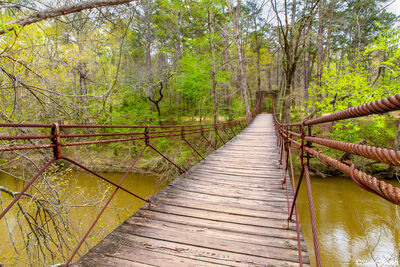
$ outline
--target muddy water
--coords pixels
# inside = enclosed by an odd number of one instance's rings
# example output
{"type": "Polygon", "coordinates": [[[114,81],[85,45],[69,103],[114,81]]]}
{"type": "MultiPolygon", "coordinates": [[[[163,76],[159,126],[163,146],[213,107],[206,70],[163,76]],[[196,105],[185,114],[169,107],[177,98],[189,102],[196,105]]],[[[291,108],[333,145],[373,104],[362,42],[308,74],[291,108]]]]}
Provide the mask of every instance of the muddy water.
{"type": "MultiPolygon", "coordinates": [[[[322,262],[322,266],[399,266],[400,236],[400,214],[399,207],[359,188],[349,178],[343,177],[324,178],[318,177],[312,177],[312,189],[322,262]]],[[[304,183],[299,196],[299,208],[300,220],[306,244],[308,249],[311,262],[315,265],[313,250],[313,242],[311,230],[306,188],[304,183]]],[[[392,184],[400,186],[396,181],[392,184]]]]}
{"type": "MultiPolygon", "coordinates": [[[[58,185],[61,202],[67,207],[63,210],[68,212],[62,218],[70,220],[68,223],[72,235],[67,236],[67,242],[71,248],[75,247],[77,243],[89,227],[100,210],[114,190],[114,187],[87,173],[81,172],[71,171],[59,177],[53,178],[52,182],[58,185]]],[[[53,260],[47,252],[46,260],[29,260],[24,250],[24,245],[16,217],[16,208],[13,208],[7,218],[8,228],[4,219],[0,220],[0,263],[16,264],[18,266],[34,265],[35,266],[48,266],[53,263],[66,262],[59,255],[53,260]],[[7,228],[13,231],[14,244],[20,253],[15,253],[7,228]]],[[[89,248],[97,243],[109,233],[146,203],[133,197],[129,194],[122,191],[119,191],[97,224],[87,242],[82,248],[82,254],[89,248]]],[[[126,188],[138,195],[146,198],[151,195],[157,183],[157,177],[133,174],[128,176],[123,185],[126,188]]],[[[22,181],[3,174],[0,177],[0,185],[14,191],[20,191],[23,187],[22,181]]],[[[103,175],[118,184],[124,174],[108,173],[103,175]]],[[[3,208],[11,200],[10,196],[2,192],[1,197],[3,208]]],[[[25,229],[29,229],[20,213],[20,223],[25,229]]],[[[26,201],[23,201],[24,206],[28,209],[30,204],[26,201]]],[[[64,255],[70,255],[71,251],[65,250],[64,255]]],[[[31,245],[31,253],[35,253],[31,245]]],[[[79,259],[79,255],[74,258],[74,260],[79,259]]],[[[36,191],[36,196],[41,196],[36,191]]],[[[53,245],[52,249],[58,250],[53,245]]],[[[40,182],[34,184],[40,186],[40,182]]],[[[159,190],[164,186],[166,185],[162,185],[159,190]]]]}

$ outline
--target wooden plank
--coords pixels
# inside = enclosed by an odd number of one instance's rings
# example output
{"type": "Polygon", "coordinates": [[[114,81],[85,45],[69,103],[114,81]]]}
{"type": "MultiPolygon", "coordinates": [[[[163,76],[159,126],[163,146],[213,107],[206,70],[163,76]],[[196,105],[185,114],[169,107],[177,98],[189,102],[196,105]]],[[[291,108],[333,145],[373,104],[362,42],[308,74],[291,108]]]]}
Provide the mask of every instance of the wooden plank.
{"type": "Polygon", "coordinates": [[[190,267],[195,266],[229,266],[222,263],[215,263],[202,260],[194,259],[170,253],[166,251],[157,251],[149,247],[149,244],[143,244],[143,248],[136,246],[132,246],[132,244],[126,245],[120,244],[118,249],[115,253],[108,255],[111,257],[116,257],[125,259],[139,263],[143,263],[150,264],[153,266],[186,266],[190,267]]]}
{"type": "MultiPolygon", "coordinates": [[[[128,234],[124,232],[120,232],[118,229],[110,234],[117,237],[120,241],[124,241],[127,245],[139,247],[146,247],[150,250],[155,251],[161,251],[165,253],[169,253],[180,256],[185,256],[192,259],[205,260],[221,265],[238,266],[253,266],[257,265],[266,266],[298,266],[298,264],[294,262],[271,259],[250,255],[242,254],[226,251],[222,251],[199,246],[195,246],[151,238],[128,234]]],[[[152,257],[150,253],[148,257],[152,257]]]]}
{"type": "Polygon", "coordinates": [[[280,177],[276,177],[279,175],[283,175],[279,172],[274,173],[271,171],[267,173],[260,175],[262,174],[256,175],[247,174],[241,173],[243,174],[237,173],[227,173],[222,171],[212,170],[204,168],[201,168],[197,173],[201,175],[217,175],[223,177],[228,177],[228,178],[233,180],[235,179],[240,180],[249,179],[253,181],[257,181],[261,182],[266,183],[265,178],[270,178],[274,180],[279,180],[280,177]]]}
{"type": "Polygon", "coordinates": [[[273,175],[266,175],[263,177],[253,177],[242,175],[232,175],[224,173],[215,173],[205,172],[202,170],[200,170],[194,174],[190,173],[185,176],[194,179],[200,179],[205,180],[203,179],[222,180],[228,181],[231,183],[241,183],[246,184],[246,183],[250,185],[255,184],[261,185],[265,187],[267,185],[272,185],[281,184],[282,178],[282,176],[278,177],[277,177],[273,175]]]}
{"type": "MultiPolygon", "coordinates": [[[[232,175],[244,175],[250,177],[259,177],[263,179],[265,179],[264,175],[272,174],[271,170],[252,170],[246,169],[248,170],[237,168],[220,167],[216,166],[212,167],[205,165],[202,166],[202,171],[207,171],[232,175]]],[[[280,173],[276,172],[274,173],[278,174],[280,173]]]]}
{"type": "Polygon", "coordinates": [[[201,235],[197,232],[184,231],[186,232],[182,235],[182,230],[174,229],[147,227],[143,225],[131,224],[124,224],[117,230],[122,233],[134,236],[148,238],[170,242],[177,244],[182,244],[196,247],[200,247],[214,250],[242,254],[242,255],[257,256],[255,257],[297,262],[293,259],[298,255],[296,250],[294,250],[289,247],[277,247],[257,244],[253,243],[246,246],[241,242],[230,239],[226,239],[221,237],[216,238],[216,237],[209,235],[205,235],[203,231],[201,235]]]}
{"type": "MultiPolygon", "coordinates": [[[[195,225],[190,225],[177,223],[155,219],[150,220],[141,220],[130,220],[125,223],[131,224],[140,225],[149,227],[172,229],[178,230],[182,232],[200,233],[207,236],[220,237],[226,239],[238,241],[251,244],[255,243],[260,245],[277,247],[288,248],[293,249],[297,251],[297,240],[277,238],[278,237],[269,237],[257,235],[253,235],[242,233],[227,231],[216,229],[210,228],[206,228],[195,225]]],[[[303,251],[305,251],[305,245],[302,239],[303,251]]]]}
{"type": "Polygon", "coordinates": [[[258,193],[265,192],[273,192],[284,195],[286,194],[283,188],[280,193],[279,188],[281,188],[281,182],[275,184],[275,186],[278,186],[278,190],[274,187],[267,187],[263,184],[259,185],[260,184],[241,183],[237,182],[233,183],[228,181],[212,179],[196,179],[192,176],[190,177],[185,177],[180,183],[180,185],[193,186],[211,187],[218,188],[227,188],[232,190],[236,189],[240,190],[244,190],[258,193]]]}
{"type": "MultiPolygon", "coordinates": [[[[186,200],[189,202],[192,200],[196,201],[199,203],[203,202],[212,203],[211,205],[221,205],[221,207],[227,206],[232,207],[239,207],[245,209],[263,211],[277,212],[287,214],[287,210],[283,209],[281,203],[268,203],[268,205],[256,205],[252,202],[248,203],[241,201],[242,202],[234,201],[223,201],[217,198],[204,198],[203,195],[199,194],[193,196],[184,195],[180,193],[175,193],[171,192],[168,194],[168,198],[172,201],[180,199],[186,200]]],[[[165,199],[160,193],[160,201],[165,199]]]]}
{"type": "Polygon", "coordinates": [[[233,196],[228,196],[220,194],[221,195],[215,194],[209,194],[203,193],[187,190],[180,190],[173,187],[169,187],[171,188],[168,188],[171,193],[179,194],[190,197],[197,197],[212,200],[219,201],[223,203],[232,203],[252,205],[281,205],[285,204],[286,206],[286,199],[284,196],[280,197],[272,197],[268,199],[263,200],[241,197],[241,198],[233,196]]]}
{"type": "Polygon", "coordinates": [[[180,185],[173,185],[172,187],[180,188],[184,187],[185,188],[189,188],[199,190],[209,190],[210,187],[216,190],[221,191],[234,195],[240,194],[245,195],[250,195],[260,197],[264,198],[270,196],[282,197],[286,197],[286,189],[282,188],[281,183],[273,187],[260,187],[262,186],[247,187],[243,185],[237,185],[236,183],[232,183],[228,184],[229,183],[222,184],[214,181],[194,180],[185,179],[178,184],[180,185]]]}
{"type": "Polygon", "coordinates": [[[209,188],[202,187],[198,185],[194,185],[191,187],[187,187],[180,185],[175,185],[171,187],[181,191],[190,192],[204,194],[209,195],[236,198],[238,194],[242,194],[242,199],[254,200],[263,201],[272,201],[270,200],[279,201],[286,201],[286,195],[271,191],[263,192],[264,193],[254,192],[250,193],[250,190],[241,190],[237,189],[235,190],[231,190],[227,188],[214,188],[212,192],[209,188]]]}
{"type": "Polygon", "coordinates": [[[202,199],[198,199],[179,197],[173,197],[175,198],[159,196],[160,204],[156,203],[151,205],[159,205],[166,204],[170,205],[201,209],[213,211],[223,212],[231,214],[243,215],[249,217],[272,218],[285,220],[288,216],[287,212],[282,211],[281,207],[275,208],[268,206],[263,207],[257,206],[233,205],[229,205],[229,203],[218,203],[209,201],[202,199]]]}
{"type": "MultiPolygon", "coordinates": [[[[287,223],[286,219],[278,219],[272,218],[254,217],[256,216],[250,217],[241,215],[212,211],[201,209],[176,206],[164,205],[161,204],[159,205],[150,206],[152,211],[161,212],[171,214],[186,216],[205,219],[209,219],[217,221],[229,222],[234,223],[249,225],[270,227],[279,228],[287,228],[287,223]]],[[[289,229],[295,230],[295,228],[292,224],[289,229]]]]}
{"type": "MultiPolygon", "coordinates": [[[[251,178],[240,177],[240,178],[227,175],[226,176],[211,174],[205,174],[197,173],[194,175],[189,174],[184,177],[189,179],[196,180],[200,180],[205,182],[209,181],[210,182],[215,182],[229,184],[234,184],[244,186],[254,187],[254,186],[268,189],[267,185],[270,186],[281,186],[281,183],[282,179],[278,179],[272,180],[272,178],[267,182],[263,180],[258,180],[260,179],[255,180],[251,178]]],[[[265,179],[269,178],[270,177],[265,177],[265,179]]]]}
{"type": "MultiPolygon", "coordinates": [[[[256,170],[265,170],[267,166],[268,167],[274,167],[277,165],[275,164],[262,165],[252,164],[244,164],[243,162],[239,161],[232,161],[228,162],[224,162],[223,164],[223,165],[231,170],[238,169],[247,170],[250,168],[256,170]]],[[[223,162],[224,161],[217,162],[219,161],[213,160],[205,160],[203,164],[204,166],[215,167],[221,166],[221,162],[223,162]]]]}
{"type": "Polygon", "coordinates": [[[184,216],[159,212],[155,212],[150,210],[140,210],[137,214],[138,216],[142,216],[144,220],[158,219],[169,222],[173,222],[181,224],[204,227],[234,232],[250,234],[262,236],[280,237],[281,238],[297,240],[296,232],[291,230],[287,230],[283,228],[278,228],[263,226],[257,226],[220,221],[216,221],[211,219],[207,219],[201,218],[184,216]]]}
{"type": "Polygon", "coordinates": [[[86,260],[84,265],[80,262],[75,266],[168,266],[176,265],[183,266],[221,266],[221,264],[215,264],[215,263],[182,257],[178,255],[172,255],[169,253],[163,253],[163,251],[155,251],[150,249],[146,249],[150,246],[147,244],[141,244],[141,246],[131,246],[131,244],[127,244],[115,235],[110,235],[108,239],[103,241],[101,245],[105,253],[101,253],[90,252],[84,257],[90,257],[90,261],[86,260]]]}

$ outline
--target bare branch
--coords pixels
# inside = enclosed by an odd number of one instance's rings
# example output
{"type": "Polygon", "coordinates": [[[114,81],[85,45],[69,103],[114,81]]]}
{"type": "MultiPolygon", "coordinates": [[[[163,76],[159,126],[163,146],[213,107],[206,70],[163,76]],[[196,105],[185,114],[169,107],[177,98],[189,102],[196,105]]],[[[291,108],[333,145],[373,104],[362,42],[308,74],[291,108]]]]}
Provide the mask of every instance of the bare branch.
{"type": "Polygon", "coordinates": [[[111,6],[124,4],[129,3],[136,0],[100,0],[96,1],[89,1],[78,3],[79,4],[70,5],[58,8],[54,8],[48,9],[34,13],[28,16],[10,21],[6,23],[5,29],[0,30],[0,35],[13,30],[15,25],[21,26],[25,26],[44,20],[61,16],[65,15],[79,12],[85,10],[90,9],[107,6],[111,6]]]}

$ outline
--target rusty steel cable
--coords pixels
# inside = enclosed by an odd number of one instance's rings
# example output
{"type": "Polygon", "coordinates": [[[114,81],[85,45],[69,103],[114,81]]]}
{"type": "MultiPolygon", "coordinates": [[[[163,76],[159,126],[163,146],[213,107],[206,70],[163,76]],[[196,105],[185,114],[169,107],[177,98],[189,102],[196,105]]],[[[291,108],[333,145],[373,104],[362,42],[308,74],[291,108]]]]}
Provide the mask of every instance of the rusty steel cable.
{"type": "MultiPolygon", "coordinates": [[[[138,140],[144,140],[146,137],[133,137],[129,138],[105,139],[97,140],[74,142],[70,142],[59,144],[63,147],[74,146],[79,146],[99,144],[105,144],[112,143],[133,141],[138,140]]],[[[111,133],[89,134],[73,134],[69,135],[61,134],[59,136],[60,139],[69,138],[100,137],[115,136],[139,136],[145,134],[141,132],[135,132],[133,133],[111,133]]],[[[6,146],[0,147],[0,152],[5,151],[30,150],[50,148],[54,148],[54,144],[26,145],[13,145],[11,146],[6,146]]],[[[180,129],[177,130],[149,132],[149,138],[157,138],[174,137],[180,135],[180,129]]],[[[214,125],[206,125],[206,127],[194,128],[194,130],[192,126],[184,132],[188,135],[191,135],[201,133],[211,132],[219,128],[214,125]]],[[[37,139],[44,139],[46,138],[51,139],[55,137],[54,135],[50,135],[42,136],[44,135],[36,136],[26,136],[4,137],[0,137],[0,140],[37,139]]],[[[233,125],[237,125],[239,121],[235,121],[233,125]]],[[[61,128],[61,124],[57,127],[61,128]]],[[[138,127],[143,129],[143,126],[138,127]]]]}
{"type": "MultiPolygon", "coordinates": [[[[300,228],[298,212],[297,203],[294,203],[295,207],[295,219],[296,225],[297,241],[299,258],[299,262],[300,266],[303,266],[302,250],[301,241],[300,228]]],[[[291,151],[291,147],[289,144],[288,146],[289,162],[292,190],[294,193],[295,187],[294,171],[293,164],[292,155],[291,151]]],[[[288,220],[290,220],[289,218],[288,216],[288,220]]]]}
{"type": "MultiPolygon", "coordinates": [[[[182,125],[108,125],[86,124],[60,124],[59,127],[62,128],[82,128],[86,129],[93,128],[104,128],[102,129],[111,128],[142,128],[146,127],[153,128],[176,128],[187,127],[187,128],[204,126],[202,127],[217,125],[215,126],[226,125],[231,122],[221,122],[214,124],[204,124],[182,125]]],[[[0,123],[0,127],[7,128],[52,128],[54,124],[44,124],[22,123],[0,123]]],[[[241,119],[237,119],[232,122],[240,122],[244,120],[242,117],[241,119]]]]}
{"type": "Polygon", "coordinates": [[[68,161],[84,170],[93,175],[96,176],[101,179],[122,190],[131,195],[143,201],[148,202],[149,202],[148,200],[138,195],[123,187],[122,187],[108,179],[103,176],[100,175],[93,171],[81,164],[67,157],[61,157],[61,159],[68,161]]]}
{"type": "Polygon", "coordinates": [[[38,124],[20,123],[0,123],[0,127],[9,128],[51,128],[54,126],[51,124],[38,124]]]}
{"type": "MultiPolygon", "coordinates": [[[[396,166],[400,166],[400,151],[396,151],[391,149],[382,148],[366,145],[356,144],[343,142],[341,141],[326,139],[318,137],[306,136],[303,138],[307,141],[338,150],[371,159],[391,165],[396,166]]],[[[286,132],[301,139],[301,135],[295,132],[291,131],[286,132]]]]}
{"type": "MultiPolygon", "coordinates": [[[[341,162],[322,153],[321,152],[305,146],[305,151],[327,165],[328,165],[336,169],[352,178],[356,179],[361,184],[366,187],[374,193],[391,202],[395,204],[400,205],[400,188],[391,185],[382,181],[377,178],[367,174],[359,170],[354,168],[353,169],[348,164],[341,162]]],[[[287,137],[287,138],[292,144],[298,148],[301,148],[301,143],[298,142],[291,138],[287,137]]]]}
{"type": "MultiPolygon", "coordinates": [[[[185,169],[189,169],[189,167],[193,159],[195,153],[196,153],[203,159],[205,159],[201,156],[202,155],[198,153],[197,150],[201,142],[201,140],[198,140],[198,141],[195,147],[192,148],[192,151],[185,167],[185,169]]],[[[190,144],[191,147],[192,145],[187,140],[183,139],[185,143],[190,144]]]]}
{"type": "Polygon", "coordinates": [[[58,159],[54,158],[53,158],[45,164],[35,175],[24,187],[14,198],[2,212],[0,215],[0,221],[5,215],[13,206],[24,194],[27,190],[37,179],[40,175],[42,175],[45,170],[53,163],[58,159]]]}
{"type": "Polygon", "coordinates": [[[80,248],[92,230],[104,212],[116,194],[120,188],[130,172],[131,172],[133,168],[140,158],[142,154],[143,154],[147,147],[147,145],[145,145],[141,151],[139,153],[134,159],[131,164],[124,176],[119,183],[117,189],[116,187],[106,203],[96,217],[94,221],[82,239],[73,252],[65,265],[65,267],[69,265],[80,248]]]}
{"type": "Polygon", "coordinates": [[[316,266],[321,267],[321,259],[320,254],[318,237],[317,230],[315,214],[313,201],[312,194],[311,184],[308,166],[308,164],[304,164],[304,176],[305,176],[308,201],[310,214],[311,226],[313,238],[314,249],[316,261],[316,266]]]}
{"type": "MultiPolygon", "coordinates": [[[[309,125],[319,124],[323,123],[336,121],[353,118],[356,118],[370,115],[387,113],[388,112],[398,110],[400,109],[400,94],[382,99],[374,101],[361,105],[330,114],[317,118],[304,121],[304,125],[308,126],[309,125]]],[[[301,126],[303,122],[299,122],[295,123],[290,123],[286,125],[290,126],[301,126]]]]}
{"type": "Polygon", "coordinates": [[[216,149],[216,146],[204,136],[204,132],[202,130],[201,132],[201,137],[215,149],[216,149]]]}
{"type": "MultiPolygon", "coordinates": [[[[321,262],[316,224],[309,171],[310,157],[314,157],[324,164],[334,168],[345,174],[351,178],[355,184],[364,190],[375,194],[395,204],[400,205],[400,188],[394,186],[356,169],[353,163],[341,162],[322,153],[312,148],[312,144],[316,144],[371,159],[391,165],[396,166],[400,166],[400,151],[359,144],[348,143],[314,136],[311,133],[311,125],[315,125],[325,123],[377,114],[381,114],[396,110],[400,110],[400,94],[393,96],[337,112],[314,119],[306,120],[300,122],[283,124],[277,121],[275,110],[273,106],[273,120],[277,141],[277,145],[281,164],[288,152],[291,161],[291,147],[292,145],[300,150],[301,170],[299,179],[288,218],[290,221],[294,210],[296,214],[296,224],[297,222],[297,197],[304,176],[306,181],[307,193],[311,222],[315,255],[316,257],[316,265],[321,267],[321,262]],[[293,126],[300,126],[301,133],[292,132],[289,128],[293,126]],[[308,127],[308,135],[305,134],[305,127],[308,127]],[[300,139],[301,142],[295,141],[292,137],[300,139]],[[285,142],[289,143],[285,150],[285,142]]],[[[284,181],[286,181],[286,169],[288,165],[286,160],[283,164],[284,169],[284,181]]],[[[290,161],[291,174],[293,172],[293,167],[290,161]]],[[[294,191],[294,177],[292,177],[293,189],[294,191]]]]}
{"type": "Polygon", "coordinates": [[[151,149],[157,153],[165,159],[171,164],[175,166],[176,168],[180,170],[181,173],[185,173],[187,170],[183,167],[182,167],[177,164],[172,160],[167,157],[153,146],[149,144],[148,145],[151,149]]]}
{"type": "MultiPolygon", "coordinates": [[[[217,128],[215,128],[215,132],[216,134],[222,142],[224,146],[225,142],[220,135],[220,134],[217,128]]],[[[240,127],[242,127],[241,124],[240,127]]]]}
{"type": "Polygon", "coordinates": [[[196,148],[194,147],[193,146],[185,137],[183,133],[182,135],[182,139],[193,151],[194,152],[202,159],[204,160],[205,159],[198,151],[196,146],[196,148]]]}
{"type": "MultiPolygon", "coordinates": [[[[298,143],[301,153],[300,157],[301,163],[302,168],[301,173],[292,205],[291,211],[289,205],[288,188],[286,180],[286,173],[288,157],[284,154],[286,153],[285,145],[288,141],[290,148],[290,139],[283,132],[281,126],[277,121],[275,115],[274,117],[275,130],[278,136],[278,143],[280,158],[280,164],[282,164],[282,159],[286,159],[283,163],[284,173],[284,178],[283,182],[286,182],[286,187],[287,205],[289,214],[288,218],[288,222],[290,221],[292,216],[293,210],[296,206],[296,212],[297,210],[296,201],[300,186],[304,176],[306,181],[308,202],[311,222],[312,233],[314,249],[316,261],[316,266],[321,267],[321,259],[320,255],[318,237],[315,216],[315,212],[313,202],[312,194],[311,185],[308,168],[309,164],[309,158],[308,153],[304,155],[305,150],[310,144],[304,144],[304,124],[302,130],[302,144],[298,143]],[[304,161],[304,157],[306,157],[306,161],[304,161]]],[[[309,132],[311,131],[309,128],[309,132]]]]}
{"type": "Polygon", "coordinates": [[[29,136],[0,136],[0,140],[26,140],[43,139],[49,139],[54,137],[54,135],[33,135],[29,136]]]}
{"type": "Polygon", "coordinates": [[[286,186],[286,193],[287,203],[288,215],[290,211],[289,200],[289,195],[288,182],[286,181],[287,173],[288,154],[287,154],[285,150],[286,149],[282,150],[283,158],[285,158],[285,161],[283,163],[283,176],[282,187],[283,189],[283,184],[287,185],[286,186]]]}
{"type": "Polygon", "coordinates": [[[171,159],[171,161],[167,166],[167,167],[163,173],[156,186],[152,193],[148,199],[149,202],[151,202],[159,187],[164,180],[168,171],[171,167],[174,160],[182,144],[182,141],[184,140],[181,140],[178,145],[176,150],[171,159]]]}
{"type": "MultiPolygon", "coordinates": [[[[185,127],[187,128],[204,126],[202,127],[218,125],[217,126],[221,125],[228,124],[228,122],[219,122],[221,123],[211,124],[203,124],[183,125],[105,125],[85,124],[62,124],[61,123],[60,128],[142,128],[146,127],[153,128],[178,128],[185,127]]],[[[238,119],[234,122],[240,121],[243,119],[238,119]]],[[[1,128],[2,124],[0,124],[1,128]]],[[[23,127],[25,126],[21,126],[19,127],[23,127]]]]}
{"type": "MultiPolygon", "coordinates": [[[[63,143],[61,145],[62,147],[77,146],[91,145],[98,144],[104,144],[121,142],[125,142],[139,140],[145,140],[145,137],[135,137],[131,138],[107,139],[88,141],[75,142],[63,143]]],[[[0,152],[5,151],[29,150],[54,148],[55,144],[44,144],[42,145],[29,145],[23,146],[19,145],[15,146],[8,146],[0,147],[0,152]]],[[[180,132],[179,134],[176,130],[177,134],[161,135],[149,135],[150,139],[158,138],[173,137],[180,136],[180,132]]],[[[202,132],[199,129],[198,131],[188,131],[186,132],[188,135],[200,133],[202,132]]],[[[93,134],[82,136],[79,137],[93,137],[93,134]]],[[[143,133],[138,133],[134,135],[143,135],[143,133]]],[[[53,138],[53,135],[49,135],[48,138],[53,138]]],[[[205,132],[210,132],[213,130],[206,130],[205,132]]],[[[59,135],[61,138],[66,136],[59,135]]],[[[36,138],[31,138],[34,139],[36,138]]]]}

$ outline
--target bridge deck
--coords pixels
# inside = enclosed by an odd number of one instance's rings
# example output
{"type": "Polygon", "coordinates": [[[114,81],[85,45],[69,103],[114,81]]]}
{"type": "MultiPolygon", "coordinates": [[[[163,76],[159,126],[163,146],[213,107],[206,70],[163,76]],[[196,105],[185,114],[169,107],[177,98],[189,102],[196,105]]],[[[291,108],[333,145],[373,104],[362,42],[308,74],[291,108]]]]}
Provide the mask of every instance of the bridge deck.
{"type": "MultiPolygon", "coordinates": [[[[170,185],[157,195],[151,209],[144,207],[121,225],[77,262],[77,266],[167,266],[172,265],[185,266],[208,266],[214,265],[247,266],[251,265],[266,266],[298,266],[297,237],[294,222],[287,230],[287,208],[285,191],[281,188],[282,170],[278,168],[278,159],[276,143],[271,115],[261,114],[244,130],[224,146],[208,156],[206,160],[200,163],[187,174],[174,180],[170,185]]],[[[307,252],[303,251],[304,262],[309,263],[307,252]]]]}

